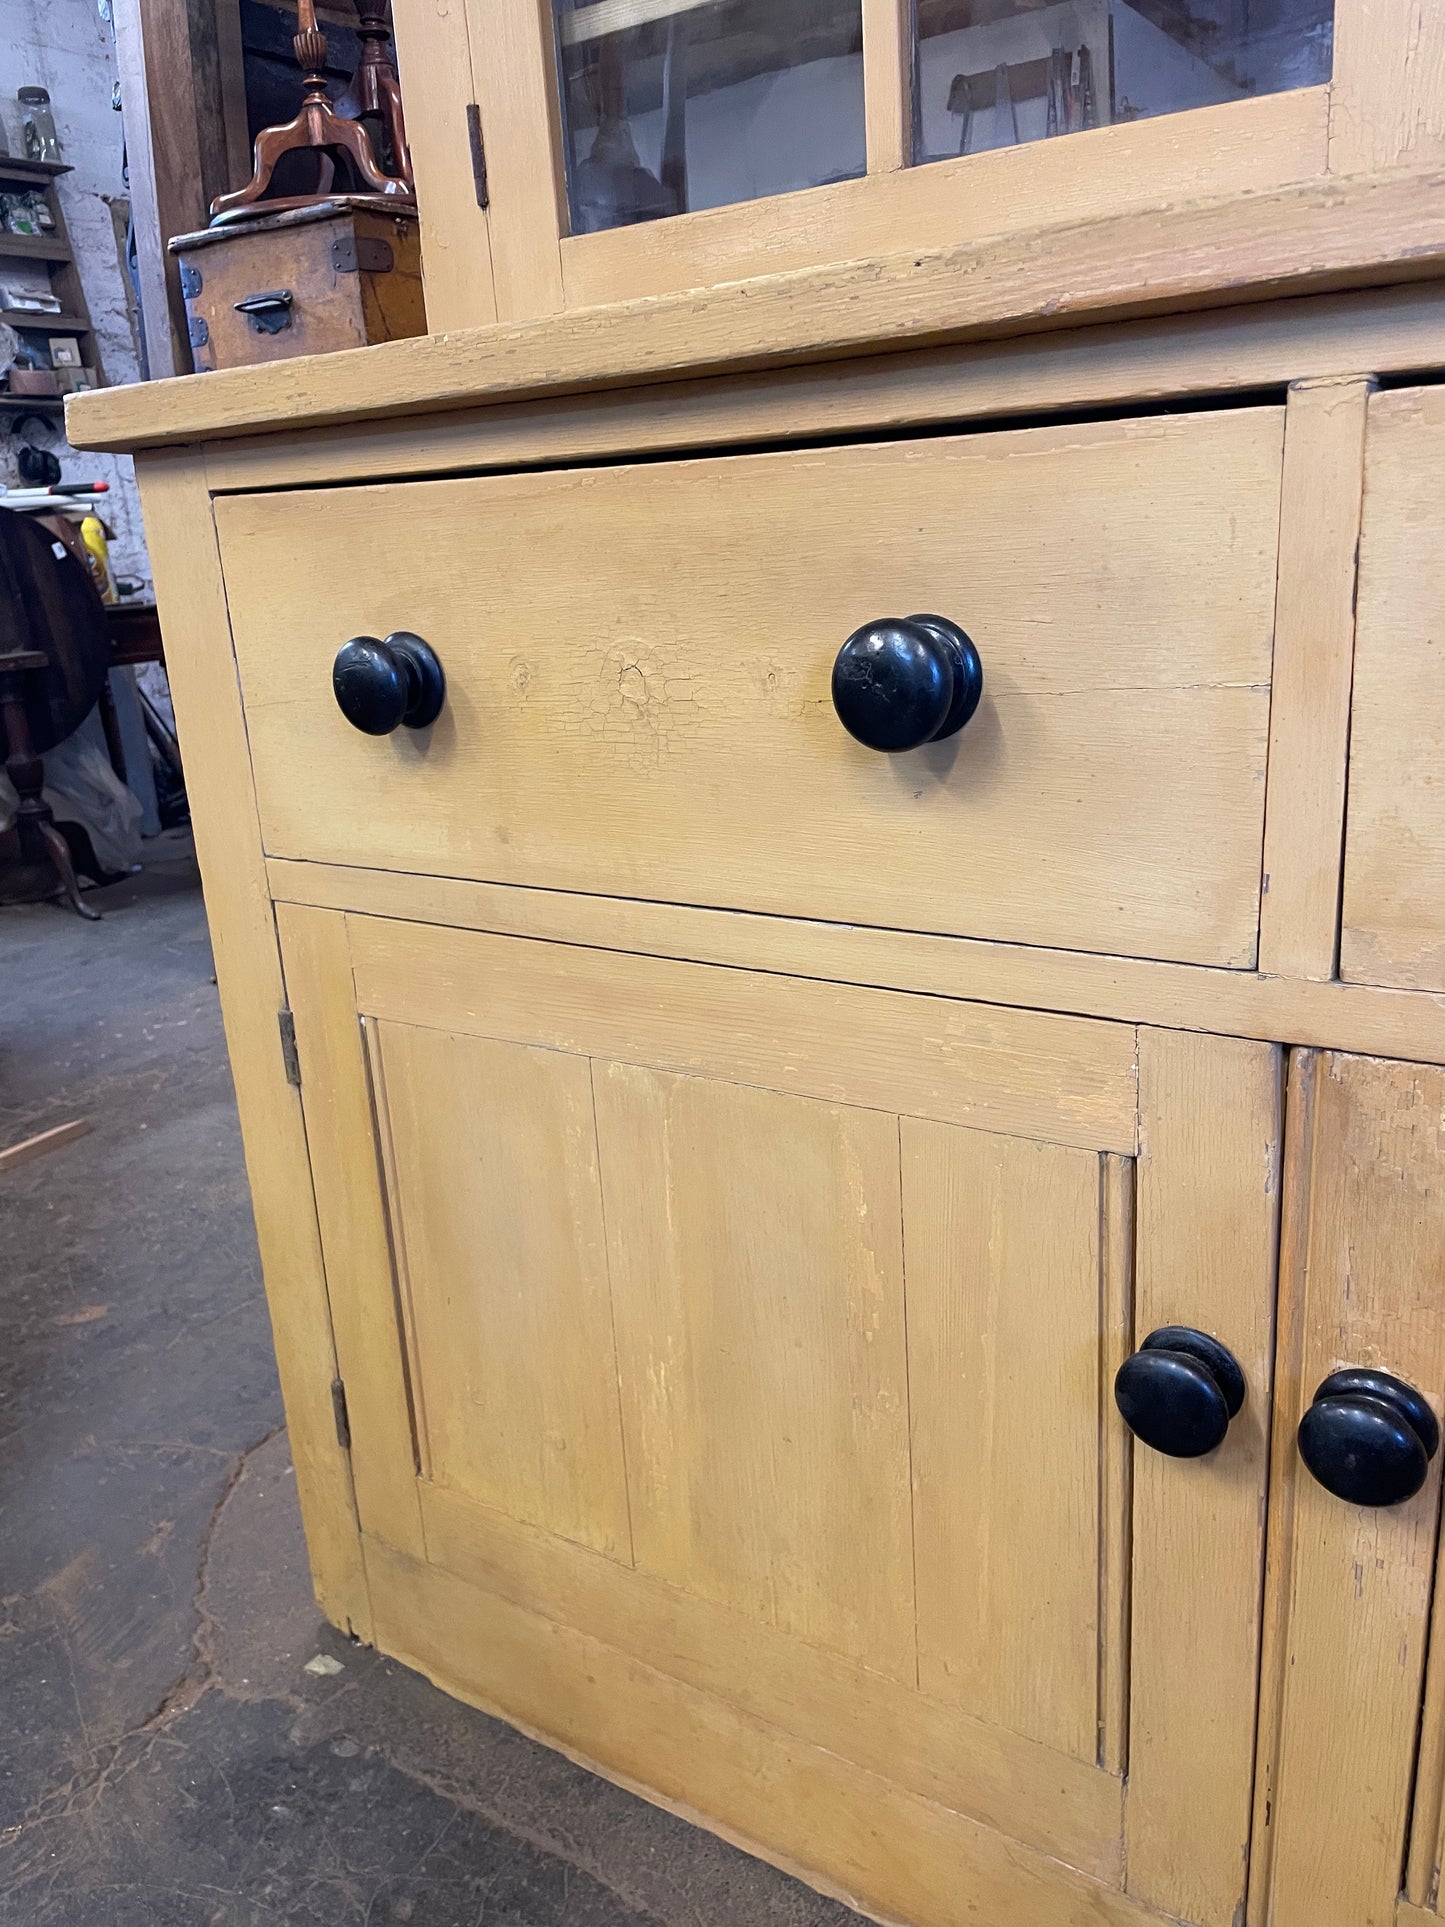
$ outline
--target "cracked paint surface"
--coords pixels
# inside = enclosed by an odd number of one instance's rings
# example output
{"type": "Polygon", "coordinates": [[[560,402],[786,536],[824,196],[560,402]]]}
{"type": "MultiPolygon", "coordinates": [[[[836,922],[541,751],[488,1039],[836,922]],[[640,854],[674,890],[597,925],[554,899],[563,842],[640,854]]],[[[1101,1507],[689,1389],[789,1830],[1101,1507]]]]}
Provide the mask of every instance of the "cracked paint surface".
{"type": "Polygon", "coordinates": [[[6,1927],[740,1927],[847,1927],[857,1916],[443,1695],[322,1624],[310,1593],[199,893],[184,840],[160,839],[146,875],[100,895],[106,921],[88,926],[50,906],[0,912],[0,1143],[79,1114],[93,1118],[93,1134],[0,1178],[0,1331],[0,1921],[6,1927]],[[340,1663],[331,1677],[304,1670],[319,1652],[340,1663]]]}

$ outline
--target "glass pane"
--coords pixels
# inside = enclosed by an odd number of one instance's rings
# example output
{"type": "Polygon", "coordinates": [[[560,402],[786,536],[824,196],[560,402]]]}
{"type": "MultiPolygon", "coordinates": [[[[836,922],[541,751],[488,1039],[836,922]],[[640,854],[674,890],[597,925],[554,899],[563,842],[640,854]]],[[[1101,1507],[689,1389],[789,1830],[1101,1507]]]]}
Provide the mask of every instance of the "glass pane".
{"type": "Polygon", "coordinates": [[[927,161],[1329,81],[1332,67],[1333,0],[1065,0],[917,0],[917,66],[916,161],[927,161]]]}
{"type": "Polygon", "coordinates": [[[861,176],[866,167],[860,0],[553,0],[560,73],[572,232],[589,232],[861,176]]]}

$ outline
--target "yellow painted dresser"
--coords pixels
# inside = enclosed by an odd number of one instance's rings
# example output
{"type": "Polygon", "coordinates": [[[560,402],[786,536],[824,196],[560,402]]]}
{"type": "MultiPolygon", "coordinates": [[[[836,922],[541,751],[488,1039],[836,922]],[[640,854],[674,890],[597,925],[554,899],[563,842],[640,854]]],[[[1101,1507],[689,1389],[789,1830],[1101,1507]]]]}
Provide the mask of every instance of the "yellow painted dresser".
{"type": "Polygon", "coordinates": [[[136,450],[316,1588],[327,1616],[469,1699],[885,1919],[918,1927],[1426,1927],[1437,1918],[1445,1809],[1445,1604],[1437,1603],[1445,1256],[1445,11],[1422,0],[995,7],[980,0],[395,1],[417,145],[430,335],[371,349],[74,398],[76,445],[136,450]]]}

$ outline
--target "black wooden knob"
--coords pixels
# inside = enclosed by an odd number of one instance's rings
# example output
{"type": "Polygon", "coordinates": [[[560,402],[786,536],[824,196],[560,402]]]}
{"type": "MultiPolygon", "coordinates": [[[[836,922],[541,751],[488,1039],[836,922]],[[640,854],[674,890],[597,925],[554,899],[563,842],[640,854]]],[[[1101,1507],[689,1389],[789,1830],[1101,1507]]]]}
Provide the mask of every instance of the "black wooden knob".
{"type": "Polygon", "coordinates": [[[1244,1401],[1246,1386],[1243,1372],[1231,1352],[1217,1340],[1193,1328],[1170,1326],[1155,1330],[1117,1372],[1114,1389],[1116,1403],[1129,1428],[1142,1442],[1165,1455],[1180,1458],[1201,1457],[1219,1446],[1244,1401]]]}
{"type": "Polygon", "coordinates": [[[1440,1428],[1431,1407],[1413,1387],[1385,1372],[1364,1368],[1346,1368],[1324,1378],[1299,1425],[1297,1437],[1301,1457],[1314,1478],[1331,1493],[1351,1504],[1372,1507],[1396,1505],[1414,1496],[1425,1482],[1428,1466],[1439,1448],[1440,1428]]]}
{"type": "Polygon", "coordinates": [[[904,619],[883,618],[858,628],[841,647],[832,672],[832,698],[837,715],[849,733],[866,746],[881,752],[902,752],[948,736],[962,728],[976,710],[983,691],[983,669],[977,649],[965,632],[942,617],[916,614],[904,619]]]}
{"type": "Polygon", "coordinates": [[[441,710],[445,695],[445,676],[437,656],[422,638],[405,631],[392,633],[384,641],[367,635],[349,639],[338,652],[333,665],[333,688],[337,704],[348,721],[361,732],[378,736],[391,733],[400,725],[419,730],[433,723],[441,710]]]}

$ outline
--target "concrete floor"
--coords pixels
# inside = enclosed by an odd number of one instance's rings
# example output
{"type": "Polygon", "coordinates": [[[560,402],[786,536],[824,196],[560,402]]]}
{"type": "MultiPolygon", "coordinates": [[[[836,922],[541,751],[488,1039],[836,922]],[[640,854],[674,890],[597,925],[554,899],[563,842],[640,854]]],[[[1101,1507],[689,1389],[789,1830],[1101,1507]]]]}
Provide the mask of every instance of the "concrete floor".
{"type": "Polygon", "coordinates": [[[415,1675],[347,1642],[320,1622],[307,1578],[199,889],[184,835],[152,843],[146,874],[96,895],[106,920],[91,926],[49,904],[0,912],[0,1146],[78,1115],[92,1119],[94,1133],[0,1177],[0,1923],[38,1927],[602,1927],[857,1927],[857,1916],[441,1695],[415,1675]],[[304,1670],[321,1653],[341,1664],[330,1678],[304,1670]]]}

